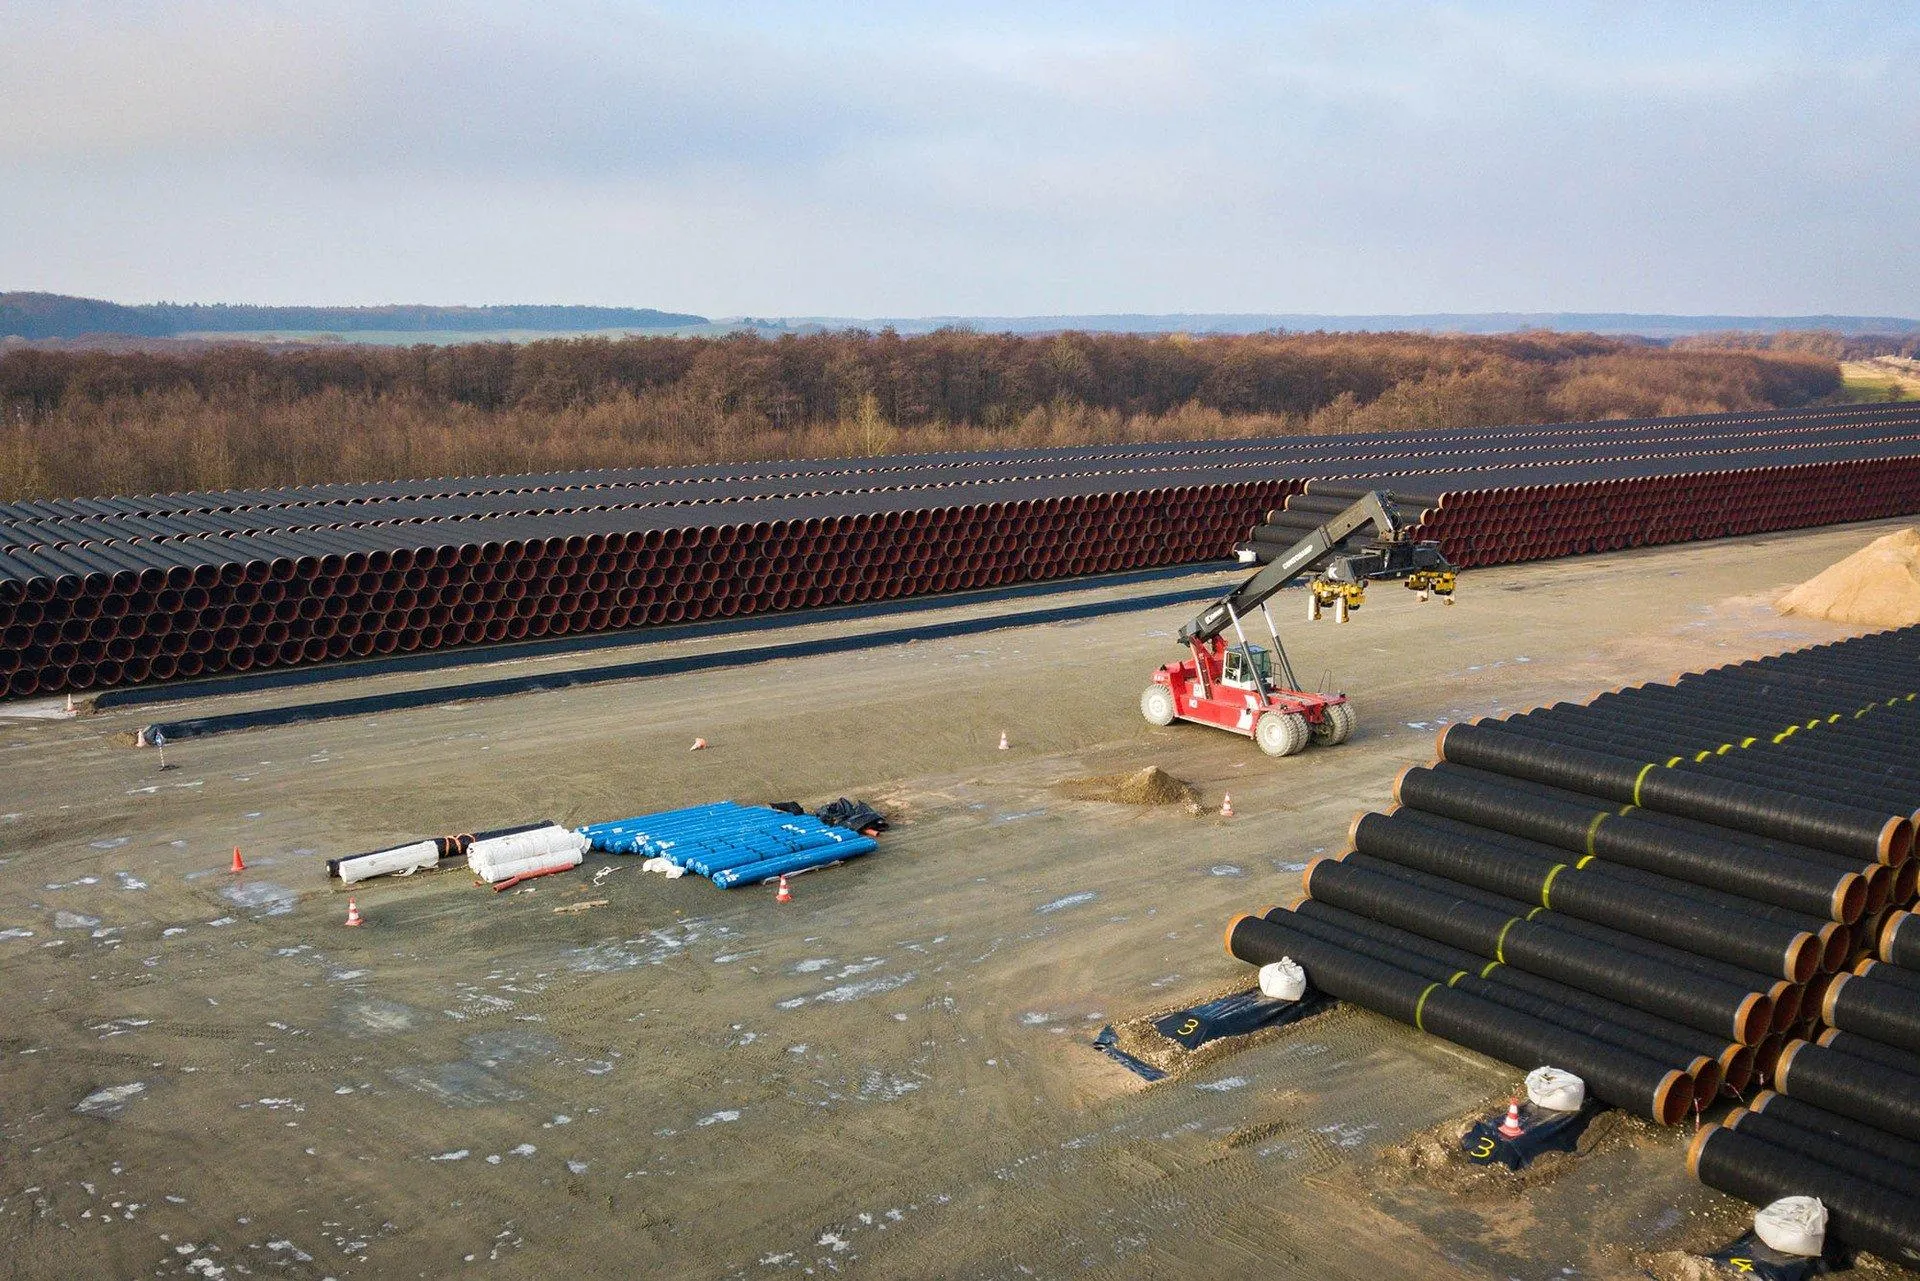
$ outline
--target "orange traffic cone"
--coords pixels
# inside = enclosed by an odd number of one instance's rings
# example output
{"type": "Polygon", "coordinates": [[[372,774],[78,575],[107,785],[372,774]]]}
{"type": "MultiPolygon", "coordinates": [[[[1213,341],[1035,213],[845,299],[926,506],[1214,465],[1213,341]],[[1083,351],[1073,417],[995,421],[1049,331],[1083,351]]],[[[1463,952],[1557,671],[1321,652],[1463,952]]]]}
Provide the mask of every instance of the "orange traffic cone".
{"type": "Polygon", "coordinates": [[[705,739],[697,737],[693,742],[689,750],[694,751],[707,749],[709,745],[705,739]]]}
{"type": "Polygon", "coordinates": [[[233,850],[230,872],[236,874],[244,871],[246,866],[242,858],[240,848],[236,846],[233,850]]]}
{"type": "Polygon", "coordinates": [[[1223,794],[1223,801],[1220,810],[1220,816],[1230,818],[1234,815],[1230,794],[1223,794]]]}
{"type": "Polygon", "coordinates": [[[1521,1121],[1519,1113],[1519,1100],[1515,1098],[1510,1101],[1505,1119],[1496,1131],[1504,1137],[1511,1139],[1521,1137],[1525,1132],[1525,1128],[1521,1121]]]}
{"type": "Polygon", "coordinates": [[[350,897],[349,904],[349,911],[344,924],[349,927],[357,927],[364,924],[364,919],[358,911],[356,901],[350,897]]]}
{"type": "Polygon", "coordinates": [[[776,896],[776,902],[781,904],[790,903],[793,899],[787,877],[783,874],[779,877],[776,896]]]}
{"type": "Polygon", "coordinates": [[[1009,743],[1007,733],[1004,729],[999,737],[998,750],[1002,751],[1009,750],[1009,743]]]}

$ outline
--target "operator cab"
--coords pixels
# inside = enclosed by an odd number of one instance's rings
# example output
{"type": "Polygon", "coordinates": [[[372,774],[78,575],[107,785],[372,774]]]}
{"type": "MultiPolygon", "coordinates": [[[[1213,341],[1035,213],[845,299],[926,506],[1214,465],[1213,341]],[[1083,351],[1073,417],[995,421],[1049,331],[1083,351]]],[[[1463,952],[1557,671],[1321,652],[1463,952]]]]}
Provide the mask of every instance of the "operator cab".
{"type": "Polygon", "coordinates": [[[1229,650],[1224,660],[1221,685],[1243,690],[1258,692],[1263,688],[1272,688],[1272,659],[1269,649],[1256,645],[1247,645],[1244,650],[1238,647],[1229,650]]]}

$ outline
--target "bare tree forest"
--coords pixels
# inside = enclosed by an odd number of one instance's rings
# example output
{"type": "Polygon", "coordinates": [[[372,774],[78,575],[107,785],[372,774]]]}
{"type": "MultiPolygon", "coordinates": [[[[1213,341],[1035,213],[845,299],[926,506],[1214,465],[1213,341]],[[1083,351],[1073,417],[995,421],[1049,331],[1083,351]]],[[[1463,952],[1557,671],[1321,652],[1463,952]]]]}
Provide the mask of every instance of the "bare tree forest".
{"type": "Polygon", "coordinates": [[[331,346],[279,349],[240,344],[187,352],[49,350],[23,347],[0,352],[0,500],[593,467],[1591,420],[1804,405],[1835,395],[1841,378],[1827,351],[1682,348],[1556,332],[1495,337],[1319,333],[1187,338],[1081,334],[1029,337],[945,331],[920,337],[854,332],[782,337],[588,339],[397,348],[331,346]]]}

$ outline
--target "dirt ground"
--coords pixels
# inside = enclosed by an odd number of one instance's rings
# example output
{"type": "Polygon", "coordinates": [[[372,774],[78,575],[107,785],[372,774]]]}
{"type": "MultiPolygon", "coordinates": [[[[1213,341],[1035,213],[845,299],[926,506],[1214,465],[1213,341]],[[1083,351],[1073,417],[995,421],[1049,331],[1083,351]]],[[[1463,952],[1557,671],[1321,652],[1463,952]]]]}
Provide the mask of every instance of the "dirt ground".
{"type": "MultiPolygon", "coordinates": [[[[0,723],[0,1275],[26,1277],[775,1276],[779,1275],[1424,1278],[1644,1276],[1733,1236],[1743,1214],[1684,1176],[1681,1132],[1625,1132],[1524,1186],[1441,1177],[1405,1145],[1512,1092],[1520,1073],[1347,1007],[1152,1088],[1089,1046],[1100,1027],[1253,978],[1220,949],[1229,916],[1294,896],[1306,860],[1338,847],[1353,812],[1383,802],[1400,767],[1429,759],[1437,726],[1848,634],[1841,625],[1775,616],[1770,598],[1900,521],[1470,573],[1452,609],[1383,586],[1350,625],[1306,624],[1292,595],[1279,608],[1301,678],[1352,693],[1362,721],[1352,743],[1274,762],[1245,739],[1193,726],[1148,727],[1136,698],[1190,610],[1178,608],[763,666],[181,741],[159,760],[115,738],[170,709],[0,723]],[[592,857],[581,871],[497,896],[450,870],[361,886],[367,928],[350,930],[321,860],[425,835],[549,818],[576,824],[725,798],[822,800],[868,798],[896,820],[876,855],[794,881],[795,901],[643,873],[635,860],[592,857]],[[1156,766],[1196,786],[1202,811],[1066,799],[1058,784],[1156,766]]],[[[195,712],[358,692],[349,686],[195,702],[195,712]]]]}

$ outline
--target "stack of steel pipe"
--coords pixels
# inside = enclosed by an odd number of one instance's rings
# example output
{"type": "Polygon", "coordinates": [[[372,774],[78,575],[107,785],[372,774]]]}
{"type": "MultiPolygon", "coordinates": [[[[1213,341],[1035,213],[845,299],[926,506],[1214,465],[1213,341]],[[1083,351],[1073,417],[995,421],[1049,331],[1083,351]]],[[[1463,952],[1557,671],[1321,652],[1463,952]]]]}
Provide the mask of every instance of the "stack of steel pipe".
{"type": "Polygon", "coordinates": [[[1779,1053],[1773,1088],[1698,1136],[1689,1153],[1690,1167],[1708,1185],[1757,1203],[1785,1195],[1820,1195],[1849,1244],[1910,1265],[1920,1265],[1920,920],[1907,910],[1893,910],[1864,943],[1869,952],[1850,972],[1835,975],[1821,996],[1817,1035],[1792,1041],[1779,1053]]]}
{"type": "Polygon", "coordinates": [[[1906,1263],[1920,1257],[1920,921],[1910,910],[1915,900],[1914,820],[1920,805],[1920,626],[1801,650],[1491,721],[1447,727],[1435,763],[1401,772],[1390,809],[1355,819],[1348,852],[1309,864],[1303,901],[1231,923],[1228,952],[1255,965],[1291,955],[1325,991],[1526,1068],[1549,1062],[1586,1076],[1600,1099],[1664,1121],[1724,1089],[1743,1099],[1756,1086],[1769,1090],[1699,1138],[1689,1160],[1705,1183],[1754,1201],[1807,1192],[1827,1200],[1836,1235],[1851,1246],[1906,1263]]]}
{"type": "Polygon", "coordinates": [[[1920,511],[1920,406],[1893,405],[1526,427],[463,478],[0,505],[0,697],[49,694],[288,665],[719,618],[1222,559],[1260,518],[1304,490],[1321,504],[1358,487],[1389,486],[1426,511],[1421,528],[1462,565],[1920,511]]]}

